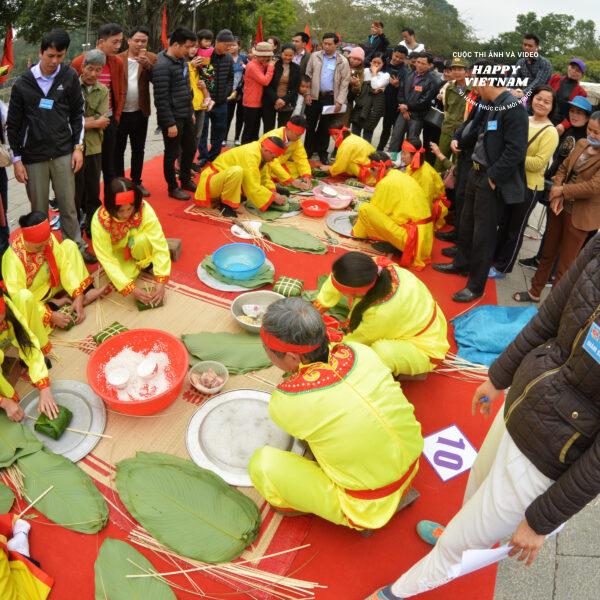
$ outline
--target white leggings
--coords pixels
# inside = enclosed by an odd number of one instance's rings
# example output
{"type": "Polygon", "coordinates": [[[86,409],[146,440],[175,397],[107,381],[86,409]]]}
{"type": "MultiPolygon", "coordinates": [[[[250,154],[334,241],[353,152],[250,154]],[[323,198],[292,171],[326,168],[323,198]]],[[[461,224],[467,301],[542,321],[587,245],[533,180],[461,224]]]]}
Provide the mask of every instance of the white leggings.
{"type": "Polygon", "coordinates": [[[402,598],[407,598],[443,585],[453,578],[449,575],[449,568],[460,563],[463,551],[470,549],[488,549],[502,539],[512,534],[523,519],[528,506],[551,486],[553,481],[541,473],[519,450],[506,430],[503,418],[504,412],[501,408],[488,433],[469,476],[463,506],[450,522],[432,550],[398,579],[392,586],[392,592],[402,598]]]}

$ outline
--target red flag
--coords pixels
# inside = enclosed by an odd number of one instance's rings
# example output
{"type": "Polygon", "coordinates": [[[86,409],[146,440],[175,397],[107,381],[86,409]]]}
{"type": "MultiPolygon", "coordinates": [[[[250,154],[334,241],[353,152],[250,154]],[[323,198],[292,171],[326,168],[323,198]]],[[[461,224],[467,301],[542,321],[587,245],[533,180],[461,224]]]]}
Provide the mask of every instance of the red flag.
{"type": "Polygon", "coordinates": [[[9,24],[7,30],[4,45],[3,57],[0,63],[0,72],[4,71],[3,67],[8,67],[8,69],[4,75],[5,76],[0,77],[0,83],[4,83],[8,77],[8,74],[14,65],[13,40],[13,31],[12,26],[13,25],[9,24]]]}
{"type": "Polygon", "coordinates": [[[307,44],[306,49],[308,52],[312,52],[312,45],[310,29],[309,24],[307,23],[304,30],[307,35],[308,35],[309,39],[308,43],[307,44]]]}
{"type": "Polygon", "coordinates": [[[167,15],[166,4],[163,5],[162,24],[162,32],[161,37],[163,48],[166,50],[169,46],[167,30],[167,15]]]}
{"type": "Polygon", "coordinates": [[[339,40],[339,44],[341,44],[342,40],[342,38],[339,32],[336,32],[336,34],[339,40]]]}
{"type": "Polygon", "coordinates": [[[262,20],[262,16],[259,16],[257,26],[255,38],[255,43],[258,43],[263,41],[263,33],[262,20]]]}

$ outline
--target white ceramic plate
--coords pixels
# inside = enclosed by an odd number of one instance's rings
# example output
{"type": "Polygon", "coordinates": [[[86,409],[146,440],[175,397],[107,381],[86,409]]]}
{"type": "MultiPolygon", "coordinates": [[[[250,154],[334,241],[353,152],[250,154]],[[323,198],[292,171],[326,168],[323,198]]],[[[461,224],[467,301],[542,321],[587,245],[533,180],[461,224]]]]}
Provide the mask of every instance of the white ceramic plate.
{"type": "MultiPolygon", "coordinates": [[[[235,292],[245,292],[252,291],[253,288],[249,288],[237,285],[224,283],[211,276],[202,266],[200,262],[197,268],[197,275],[200,280],[209,287],[218,291],[235,292]]],[[[274,271],[274,265],[268,258],[264,262],[274,271]]]]}
{"type": "Polygon", "coordinates": [[[326,221],[327,227],[336,233],[345,237],[352,237],[352,228],[353,226],[350,221],[350,216],[357,213],[354,211],[340,211],[335,213],[328,215],[326,221]]]}
{"type": "MultiPolygon", "coordinates": [[[[106,424],[106,412],[104,402],[96,395],[88,384],[79,381],[67,380],[60,380],[51,382],[51,387],[56,403],[70,409],[73,414],[69,427],[103,434],[106,424]]],[[[97,445],[101,438],[94,435],[84,435],[69,431],[65,431],[59,439],[55,440],[34,430],[35,421],[31,419],[24,419],[23,424],[31,429],[38,439],[43,442],[46,448],[54,453],[62,455],[74,462],[81,460],[97,445]]],[[[26,415],[37,418],[39,413],[37,409],[39,393],[35,388],[21,400],[20,404],[26,415]]]]}
{"type": "Polygon", "coordinates": [[[264,391],[249,389],[239,389],[220,394],[206,401],[192,417],[189,423],[186,436],[187,450],[192,460],[199,466],[210,470],[218,475],[231,485],[242,487],[253,486],[246,468],[255,450],[267,445],[301,455],[304,450],[303,444],[282,430],[270,420],[268,413],[270,393],[264,391]]]}

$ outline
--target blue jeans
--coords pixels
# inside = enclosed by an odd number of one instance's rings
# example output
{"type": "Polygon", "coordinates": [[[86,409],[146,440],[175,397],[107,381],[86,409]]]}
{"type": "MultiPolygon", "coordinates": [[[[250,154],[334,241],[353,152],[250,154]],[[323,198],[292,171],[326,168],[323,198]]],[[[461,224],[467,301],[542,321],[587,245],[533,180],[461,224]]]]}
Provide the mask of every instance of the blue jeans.
{"type": "Polygon", "coordinates": [[[227,124],[228,106],[227,101],[214,106],[211,111],[206,113],[204,125],[198,146],[199,156],[200,161],[214,161],[220,153],[223,141],[225,141],[227,132],[227,124]],[[208,148],[208,140],[209,124],[210,122],[211,142],[211,147],[209,152],[208,148]]]}

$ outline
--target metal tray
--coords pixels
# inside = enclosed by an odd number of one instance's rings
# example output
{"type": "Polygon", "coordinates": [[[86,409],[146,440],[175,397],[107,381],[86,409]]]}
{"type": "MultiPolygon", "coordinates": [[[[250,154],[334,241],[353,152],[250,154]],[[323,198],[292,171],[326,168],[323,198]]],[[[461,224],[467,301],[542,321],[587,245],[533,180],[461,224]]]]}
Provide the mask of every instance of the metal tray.
{"type": "Polygon", "coordinates": [[[336,233],[345,237],[353,237],[352,232],[352,226],[349,217],[357,213],[354,211],[339,211],[329,215],[326,221],[327,227],[336,233]]]}
{"type": "MultiPolygon", "coordinates": [[[[79,381],[69,380],[59,380],[51,382],[51,387],[56,403],[70,409],[73,414],[72,420],[69,426],[77,429],[99,433],[103,433],[106,425],[106,412],[104,402],[96,395],[88,384],[79,381]]],[[[101,438],[93,435],[84,435],[66,430],[57,441],[34,430],[35,421],[31,419],[24,419],[23,424],[31,429],[36,437],[41,441],[47,449],[55,453],[60,454],[74,462],[81,460],[97,445],[101,438]]],[[[21,400],[20,404],[26,415],[37,418],[39,414],[37,408],[39,392],[34,389],[21,400]]]]}
{"type": "MultiPolygon", "coordinates": [[[[197,275],[201,282],[211,288],[219,291],[234,292],[244,292],[251,291],[259,288],[249,288],[233,284],[227,284],[218,280],[210,275],[202,266],[200,262],[197,268],[197,275]]],[[[274,271],[274,265],[268,258],[264,262],[274,271]]]]}
{"type": "Polygon", "coordinates": [[[266,445],[300,454],[304,452],[304,446],[301,442],[289,435],[272,422],[268,416],[269,392],[250,389],[238,389],[220,394],[207,401],[192,417],[189,423],[186,436],[186,446],[191,459],[199,466],[210,470],[222,477],[229,484],[240,487],[251,487],[252,483],[247,470],[247,466],[254,451],[266,445]],[[240,439],[240,432],[252,433],[251,441],[240,439]]]}

